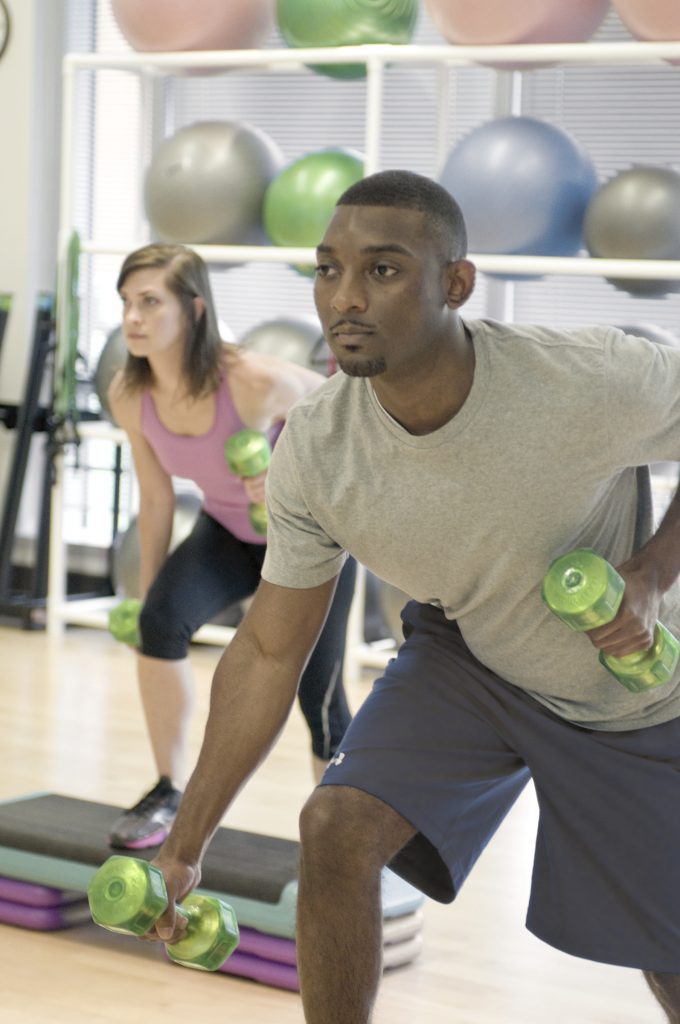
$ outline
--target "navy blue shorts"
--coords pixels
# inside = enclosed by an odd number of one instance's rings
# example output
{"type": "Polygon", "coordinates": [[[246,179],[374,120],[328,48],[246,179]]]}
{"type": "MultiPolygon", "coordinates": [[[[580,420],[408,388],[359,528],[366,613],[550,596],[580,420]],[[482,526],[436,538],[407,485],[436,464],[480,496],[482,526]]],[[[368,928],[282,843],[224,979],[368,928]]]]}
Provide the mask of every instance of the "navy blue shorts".
{"type": "Polygon", "coordinates": [[[389,866],[429,896],[441,902],[452,902],[479,856],[529,779],[533,779],[539,806],[539,821],[526,928],[551,945],[573,955],[610,964],[680,974],[680,719],[649,728],[622,732],[591,731],[568,723],[482,665],[467,648],[457,626],[434,607],[410,602],[402,613],[406,640],[359,710],[322,782],[350,786],[376,796],[410,822],[419,832],[389,866]]]}

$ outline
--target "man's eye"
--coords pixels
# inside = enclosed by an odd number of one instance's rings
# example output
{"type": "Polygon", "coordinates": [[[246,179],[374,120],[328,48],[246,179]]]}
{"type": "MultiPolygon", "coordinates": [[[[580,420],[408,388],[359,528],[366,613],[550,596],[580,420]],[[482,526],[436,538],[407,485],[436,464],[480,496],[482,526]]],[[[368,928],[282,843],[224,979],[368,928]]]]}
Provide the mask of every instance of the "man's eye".
{"type": "Polygon", "coordinates": [[[333,269],[330,265],[326,264],[317,264],[315,271],[317,277],[327,277],[331,274],[333,269]]]}
{"type": "Polygon", "coordinates": [[[377,276],[384,277],[389,277],[393,276],[397,272],[395,268],[387,264],[380,263],[375,266],[374,271],[377,276]]]}

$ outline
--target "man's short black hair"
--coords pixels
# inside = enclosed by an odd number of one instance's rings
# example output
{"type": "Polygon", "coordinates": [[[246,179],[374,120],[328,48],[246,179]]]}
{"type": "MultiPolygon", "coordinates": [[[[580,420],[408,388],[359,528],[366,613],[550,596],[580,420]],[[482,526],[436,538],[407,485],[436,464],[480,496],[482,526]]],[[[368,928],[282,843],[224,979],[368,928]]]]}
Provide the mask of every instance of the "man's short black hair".
{"type": "Polygon", "coordinates": [[[462,212],[458,204],[448,191],[432,179],[407,170],[394,169],[378,172],[361,179],[349,187],[338,199],[337,205],[356,205],[379,206],[418,210],[424,214],[439,237],[444,250],[443,257],[453,260],[463,258],[467,252],[467,233],[462,212]]]}

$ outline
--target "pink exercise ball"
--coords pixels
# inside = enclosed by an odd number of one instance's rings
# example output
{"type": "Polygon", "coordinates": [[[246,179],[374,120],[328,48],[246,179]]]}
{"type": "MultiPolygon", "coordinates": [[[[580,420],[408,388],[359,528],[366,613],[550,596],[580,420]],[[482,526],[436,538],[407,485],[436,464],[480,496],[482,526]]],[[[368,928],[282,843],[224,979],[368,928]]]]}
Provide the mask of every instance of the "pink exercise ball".
{"type": "Polygon", "coordinates": [[[614,0],[613,5],[621,20],[635,38],[646,41],[680,40],[680,4],[675,0],[614,0]]]}
{"type": "Polygon", "coordinates": [[[159,52],[259,48],[273,28],[275,0],[112,0],[112,12],[124,37],[135,50],[159,52]]]}
{"type": "Polygon", "coordinates": [[[515,0],[514,4],[505,0],[425,0],[424,6],[435,26],[449,43],[460,45],[492,45],[579,42],[588,40],[603,21],[609,6],[609,0],[515,0]]]}

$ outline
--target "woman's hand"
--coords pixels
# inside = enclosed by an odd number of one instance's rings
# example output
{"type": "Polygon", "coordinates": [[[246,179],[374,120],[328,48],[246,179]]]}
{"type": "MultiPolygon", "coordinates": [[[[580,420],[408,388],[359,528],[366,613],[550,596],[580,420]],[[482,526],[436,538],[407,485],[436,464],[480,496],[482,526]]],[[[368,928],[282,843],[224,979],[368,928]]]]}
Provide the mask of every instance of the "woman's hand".
{"type": "Polygon", "coordinates": [[[260,503],[265,501],[265,483],[267,472],[266,470],[261,473],[251,477],[246,478],[242,478],[244,487],[249,500],[253,503],[260,503]]]}

